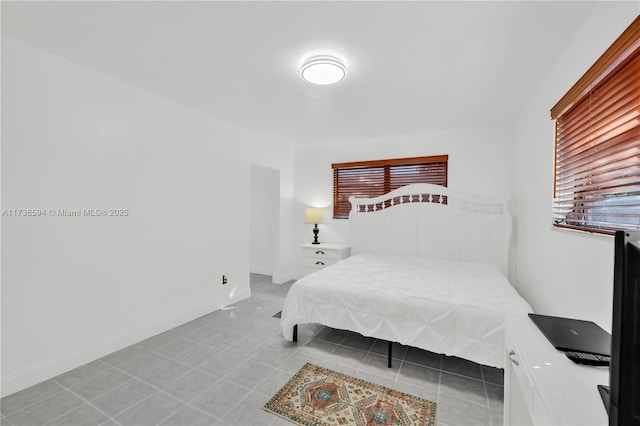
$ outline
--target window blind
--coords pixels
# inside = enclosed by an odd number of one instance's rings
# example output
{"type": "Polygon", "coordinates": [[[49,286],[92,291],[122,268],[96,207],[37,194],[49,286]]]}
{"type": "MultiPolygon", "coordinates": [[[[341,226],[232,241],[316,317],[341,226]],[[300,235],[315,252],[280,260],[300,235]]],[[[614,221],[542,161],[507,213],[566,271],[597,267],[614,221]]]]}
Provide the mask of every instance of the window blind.
{"type": "Polygon", "coordinates": [[[447,186],[448,160],[448,155],[417,157],[332,164],[334,178],[333,217],[341,219],[347,218],[351,207],[349,200],[350,195],[358,197],[377,197],[403,186],[414,183],[429,183],[438,185],[447,186]]]}
{"type": "Polygon", "coordinates": [[[600,74],[590,73],[591,84],[579,83],[588,88],[579,99],[571,99],[566,96],[552,110],[552,118],[556,118],[555,180],[553,218],[555,226],[575,228],[594,232],[611,233],[617,229],[640,229],[640,17],[625,32],[593,66],[604,71],[600,74]],[[618,56],[610,54],[612,50],[619,52],[618,56]],[[609,64],[601,64],[604,57],[609,64]]]}

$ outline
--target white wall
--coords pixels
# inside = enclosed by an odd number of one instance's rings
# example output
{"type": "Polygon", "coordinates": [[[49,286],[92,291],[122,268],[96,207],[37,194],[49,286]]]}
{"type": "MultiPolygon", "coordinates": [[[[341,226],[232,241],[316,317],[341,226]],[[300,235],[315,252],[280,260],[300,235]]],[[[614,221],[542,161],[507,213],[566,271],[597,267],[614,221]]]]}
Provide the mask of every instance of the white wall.
{"type": "MultiPolygon", "coordinates": [[[[513,154],[509,131],[505,128],[487,128],[439,130],[424,134],[406,135],[359,141],[348,141],[327,145],[295,148],[295,201],[293,222],[296,226],[296,241],[298,245],[312,240],[312,225],[304,225],[303,220],[305,206],[327,207],[325,224],[320,224],[319,241],[324,242],[350,242],[348,220],[332,219],[333,173],[331,163],[449,154],[448,169],[448,187],[471,194],[498,195],[510,195],[513,189],[513,173],[511,160],[513,154]]],[[[298,265],[302,264],[298,249],[298,265]]],[[[303,271],[299,267],[298,274],[303,271]]]]}
{"type": "MultiPolygon", "coordinates": [[[[2,392],[6,395],[249,295],[249,202],[251,154],[269,149],[272,157],[292,158],[292,151],[282,154],[274,146],[252,134],[112,78],[2,36],[2,208],[75,209],[127,208],[130,212],[128,217],[2,217],[2,392]],[[229,285],[221,286],[221,274],[228,274],[229,285]]],[[[287,185],[291,186],[291,173],[285,173],[287,185]]]]}
{"type": "Polygon", "coordinates": [[[279,190],[280,182],[279,171],[252,164],[251,171],[250,250],[250,272],[272,276],[274,268],[274,256],[277,250],[277,237],[279,233],[279,190]]]}
{"type": "Polygon", "coordinates": [[[601,2],[596,7],[581,30],[575,37],[557,65],[549,74],[537,92],[537,96],[523,107],[522,120],[517,129],[515,142],[516,148],[515,161],[518,215],[517,244],[518,249],[517,274],[517,284],[520,292],[538,313],[593,320],[606,329],[610,329],[611,319],[613,247],[613,238],[572,231],[552,229],[551,210],[553,191],[554,127],[549,110],[638,15],[640,7],[638,2],[601,2]]]}

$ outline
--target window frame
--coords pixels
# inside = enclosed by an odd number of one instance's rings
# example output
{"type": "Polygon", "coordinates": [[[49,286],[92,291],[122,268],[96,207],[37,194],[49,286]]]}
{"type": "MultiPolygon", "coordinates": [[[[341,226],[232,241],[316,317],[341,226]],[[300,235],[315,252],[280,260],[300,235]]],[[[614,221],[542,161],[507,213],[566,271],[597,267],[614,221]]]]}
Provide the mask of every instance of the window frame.
{"type": "Polygon", "coordinates": [[[637,146],[636,141],[640,141],[640,102],[628,104],[626,111],[619,109],[620,103],[600,101],[610,94],[623,89],[632,99],[636,99],[635,91],[640,89],[640,78],[632,77],[640,59],[640,17],[639,15],[623,33],[551,109],[551,117],[555,122],[553,209],[553,227],[566,228],[594,233],[613,234],[616,229],[640,229],[640,209],[637,205],[640,194],[640,163],[624,165],[625,158],[633,158],[637,146]],[[602,163],[614,165],[610,171],[602,172],[602,163]],[[621,127],[614,131],[604,130],[604,121],[612,128],[621,127]],[[617,126],[625,120],[631,123],[628,127],[617,126]],[[625,187],[622,183],[631,179],[631,183],[625,187]],[[625,150],[629,151],[630,157],[624,157],[625,150]],[[624,76],[631,70],[631,78],[624,76]],[[604,172],[608,175],[605,183],[604,172]],[[637,116],[632,115],[638,110],[637,116]],[[637,225],[634,218],[638,217],[637,225]]]}
{"type": "Polygon", "coordinates": [[[359,191],[354,195],[364,197],[373,197],[385,194],[398,187],[413,183],[435,183],[446,187],[448,183],[448,155],[427,156],[350,162],[332,164],[333,174],[333,219],[348,219],[350,208],[348,198],[353,192],[347,193],[340,190],[340,181],[344,185],[352,185],[356,175],[365,180],[368,173],[382,174],[382,178],[373,179],[373,176],[369,176],[376,188],[363,184],[354,189],[359,191]],[[414,178],[405,174],[394,179],[392,171],[396,170],[401,171],[412,166],[432,166],[434,179],[427,180],[424,173],[417,173],[414,178]]]}

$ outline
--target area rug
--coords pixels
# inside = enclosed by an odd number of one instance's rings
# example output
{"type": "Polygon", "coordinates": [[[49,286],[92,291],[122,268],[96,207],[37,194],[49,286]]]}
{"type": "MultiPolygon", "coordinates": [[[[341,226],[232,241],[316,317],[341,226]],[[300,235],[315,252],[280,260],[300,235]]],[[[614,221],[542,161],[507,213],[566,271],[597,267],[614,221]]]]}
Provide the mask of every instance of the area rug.
{"type": "Polygon", "coordinates": [[[322,426],[347,425],[364,426],[389,425],[405,425],[436,426],[436,403],[363,380],[307,363],[266,403],[263,409],[298,425],[322,426]]]}

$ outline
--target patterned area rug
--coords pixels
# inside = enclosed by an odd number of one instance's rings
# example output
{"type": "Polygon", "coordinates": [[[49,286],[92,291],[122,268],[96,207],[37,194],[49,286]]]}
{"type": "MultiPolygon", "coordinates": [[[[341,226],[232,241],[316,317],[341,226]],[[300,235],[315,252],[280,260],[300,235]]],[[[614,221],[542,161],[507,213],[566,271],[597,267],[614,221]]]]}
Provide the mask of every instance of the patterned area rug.
{"type": "Polygon", "coordinates": [[[263,408],[265,410],[299,425],[322,426],[345,425],[368,426],[413,425],[436,426],[436,403],[343,374],[308,363],[293,376],[263,408]]]}

